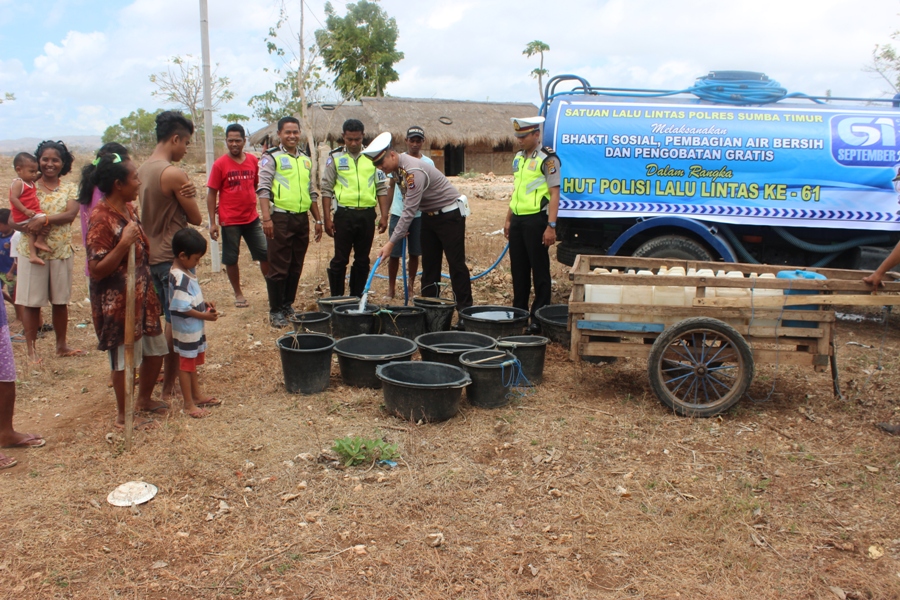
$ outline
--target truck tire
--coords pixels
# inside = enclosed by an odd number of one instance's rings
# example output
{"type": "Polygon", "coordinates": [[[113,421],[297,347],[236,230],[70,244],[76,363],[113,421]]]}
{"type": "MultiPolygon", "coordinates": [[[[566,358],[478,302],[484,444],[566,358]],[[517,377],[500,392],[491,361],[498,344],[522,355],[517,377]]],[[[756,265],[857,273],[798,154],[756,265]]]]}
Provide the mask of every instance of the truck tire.
{"type": "Polygon", "coordinates": [[[715,259],[706,247],[691,238],[677,235],[666,235],[651,239],[641,245],[631,255],[636,257],[657,258],[667,258],[685,260],[712,261],[715,259]]]}
{"type": "Polygon", "coordinates": [[[563,242],[557,245],[556,250],[557,261],[568,266],[573,266],[576,256],[580,254],[589,255],[600,255],[604,253],[600,248],[583,244],[576,244],[567,242],[563,242]]]}

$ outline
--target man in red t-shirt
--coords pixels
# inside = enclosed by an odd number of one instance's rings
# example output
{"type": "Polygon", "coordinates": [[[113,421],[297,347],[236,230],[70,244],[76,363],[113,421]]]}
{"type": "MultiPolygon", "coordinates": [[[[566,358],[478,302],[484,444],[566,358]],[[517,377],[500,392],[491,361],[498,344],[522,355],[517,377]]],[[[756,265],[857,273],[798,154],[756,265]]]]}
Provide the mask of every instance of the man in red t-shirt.
{"type": "Polygon", "coordinates": [[[211,239],[218,240],[220,225],[222,237],[222,260],[235,295],[235,307],[245,308],[249,305],[242,292],[238,262],[241,237],[245,240],[254,261],[258,261],[264,277],[268,271],[267,252],[267,243],[257,211],[256,189],[258,182],[258,161],[255,156],[244,152],[246,137],[244,129],[240,124],[230,124],[226,129],[226,144],[229,151],[214,162],[208,181],[207,203],[209,214],[209,230],[211,239]],[[216,220],[218,200],[218,225],[216,220]]]}

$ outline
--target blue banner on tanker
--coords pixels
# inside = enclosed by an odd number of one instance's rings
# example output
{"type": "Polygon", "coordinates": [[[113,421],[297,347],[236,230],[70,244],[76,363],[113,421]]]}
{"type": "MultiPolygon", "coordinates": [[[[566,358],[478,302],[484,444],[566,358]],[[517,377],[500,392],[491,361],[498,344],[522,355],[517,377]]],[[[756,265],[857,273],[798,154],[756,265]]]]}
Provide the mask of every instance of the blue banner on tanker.
{"type": "Polygon", "coordinates": [[[888,111],[793,107],[741,108],[706,105],[556,100],[552,105],[545,135],[562,160],[560,217],[624,217],[678,215],[709,221],[769,225],[866,229],[876,222],[879,229],[900,230],[900,173],[899,116],[888,111]]]}

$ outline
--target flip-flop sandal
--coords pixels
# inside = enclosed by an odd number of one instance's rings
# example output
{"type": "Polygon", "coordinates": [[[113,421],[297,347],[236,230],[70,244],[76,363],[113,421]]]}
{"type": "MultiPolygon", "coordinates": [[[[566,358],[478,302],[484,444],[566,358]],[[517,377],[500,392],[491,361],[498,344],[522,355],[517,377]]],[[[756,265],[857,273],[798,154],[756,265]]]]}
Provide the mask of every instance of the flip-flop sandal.
{"type": "Polygon", "coordinates": [[[166,414],[170,407],[167,403],[163,402],[159,402],[151,408],[140,409],[140,412],[144,412],[149,413],[161,415],[166,414]]]}
{"type": "Polygon", "coordinates": [[[234,302],[234,306],[238,308],[247,308],[250,306],[248,301],[246,299],[242,300],[235,300],[234,302]]]}
{"type": "Polygon", "coordinates": [[[199,407],[207,407],[220,406],[222,403],[222,401],[214,397],[213,397],[201,402],[196,402],[195,405],[199,407]]]}
{"type": "Polygon", "coordinates": [[[12,334],[10,337],[10,341],[14,343],[24,343],[25,339],[24,335],[20,334],[12,334]]]}
{"type": "Polygon", "coordinates": [[[86,352],[80,349],[72,349],[62,354],[57,356],[61,358],[74,357],[86,356],[87,354],[86,352]]]}
{"type": "Polygon", "coordinates": [[[0,455],[0,470],[13,467],[17,465],[17,460],[14,458],[0,455]]]}
{"type": "Polygon", "coordinates": [[[30,434],[30,435],[17,443],[9,446],[5,446],[5,448],[38,448],[43,447],[46,443],[46,439],[34,434],[30,434]]]}
{"type": "Polygon", "coordinates": [[[49,323],[45,323],[40,326],[39,331],[42,332],[50,332],[54,331],[53,325],[49,323]]]}

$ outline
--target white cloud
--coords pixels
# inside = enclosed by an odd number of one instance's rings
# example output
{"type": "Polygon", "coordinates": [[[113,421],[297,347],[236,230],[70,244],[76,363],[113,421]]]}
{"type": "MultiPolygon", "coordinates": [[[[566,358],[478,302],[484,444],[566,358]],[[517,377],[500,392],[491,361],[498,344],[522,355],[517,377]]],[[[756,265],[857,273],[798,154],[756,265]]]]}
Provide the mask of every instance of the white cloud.
{"type": "Polygon", "coordinates": [[[450,2],[437,7],[426,17],[425,22],[429,28],[440,30],[449,28],[462,20],[465,15],[473,5],[470,3],[458,3],[450,2]]]}
{"type": "Polygon", "coordinates": [[[106,35],[100,32],[83,33],[71,30],[58,46],[49,41],[44,47],[44,54],[35,58],[34,63],[37,75],[44,77],[63,77],[70,80],[76,77],[78,73],[91,70],[90,66],[98,63],[108,49],[106,35]]]}

